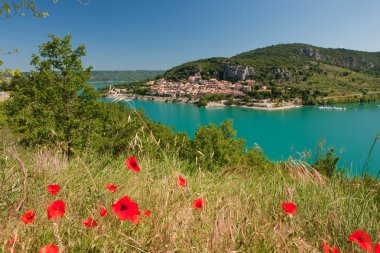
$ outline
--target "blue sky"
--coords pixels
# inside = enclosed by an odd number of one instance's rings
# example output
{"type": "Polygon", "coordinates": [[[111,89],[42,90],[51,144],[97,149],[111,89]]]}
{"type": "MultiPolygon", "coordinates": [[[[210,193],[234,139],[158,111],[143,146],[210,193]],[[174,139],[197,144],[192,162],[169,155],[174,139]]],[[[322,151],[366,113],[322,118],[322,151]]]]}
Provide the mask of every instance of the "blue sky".
{"type": "Polygon", "coordinates": [[[374,0],[236,0],[91,0],[87,6],[78,5],[75,0],[60,0],[58,4],[52,4],[45,0],[36,0],[41,10],[48,10],[50,14],[48,18],[40,19],[29,16],[0,20],[0,46],[4,51],[16,48],[20,49],[20,54],[8,56],[1,55],[6,67],[28,70],[31,54],[38,52],[38,45],[46,41],[48,33],[63,36],[69,33],[73,36],[73,45],[86,44],[87,54],[83,64],[93,66],[95,70],[134,70],[141,69],[164,70],[185,62],[192,60],[217,56],[229,56],[256,48],[282,43],[302,42],[325,47],[340,47],[368,51],[380,51],[380,0],[374,0]]]}

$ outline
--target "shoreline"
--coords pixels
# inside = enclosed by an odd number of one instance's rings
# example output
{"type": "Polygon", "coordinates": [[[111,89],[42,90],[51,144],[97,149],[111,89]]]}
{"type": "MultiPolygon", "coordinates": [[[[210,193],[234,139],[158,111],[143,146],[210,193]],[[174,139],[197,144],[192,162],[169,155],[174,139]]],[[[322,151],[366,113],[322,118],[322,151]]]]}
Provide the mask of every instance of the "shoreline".
{"type": "MultiPolygon", "coordinates": [[[[195,105],[197,100],[186,98],[182,98],[178,99],[170,97],[145,96],[139,95],[115,94],[108,94],[104,98],[109,98],[115,101],[122,101],[120,100],[131,101],[133,100],[148,101],[165,103],[186,104],[190,104],[195,105]]],[[[303,107],[299,105],[288,103],[286,105],[275,107],[271,106],[274,104],[263,103],[264,106],[259,106],[255,105],[251,106],[243,105],[226,105],[224,102],[226,101],[219,101],[217,102],[210,102],[203,108],[210,109],[216,109],[220,108],[233,107],[249,109],[267,111],[274,111],[294,109],[303,107]]]]}

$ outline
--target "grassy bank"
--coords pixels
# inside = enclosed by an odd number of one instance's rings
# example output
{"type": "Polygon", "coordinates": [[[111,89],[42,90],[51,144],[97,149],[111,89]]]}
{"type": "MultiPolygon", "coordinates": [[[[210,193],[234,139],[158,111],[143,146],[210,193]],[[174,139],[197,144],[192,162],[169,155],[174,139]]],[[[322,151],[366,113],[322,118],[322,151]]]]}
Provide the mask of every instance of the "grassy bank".
{"type": "Polygon", "coordinates": [[[26,150],[14,145],[14,137],[4,128],[1,132],[0,151],[0,215],[2,252],[10,252],[6,242],[17,235],[21,239],[15,245],[19,252],[37,252],[40,247],[47,244],[56,244],[65,252],[322,252],[322,245],[324,241],[340,248],[341,252],[359,252],[358,247],[350,243],[347,238],[356,228],[366,230],[376,242],[380,240],[380,189],[379,182],[363,179],[349,180],[343,177],[325,178],[315,172],[305,172],[302,165],[291,162],[284,164],[260,163],[252,167],[230,167],[218,172],[210,173],[201,168],[191,173],[189,166],[174,156],[156,160],[148,155],[140,156],[134,153],[125,154],[119,157],[82,155],[68,161],[60,153],[53,150],[26,150]],[[142,221],[137,224],[119,221],[111,210],[111,206],[114,201],[126,195],[136,202],[141,210],[150,210],[153,214],[148,217],[142,216],[142,221]],[[57,221],[47,220],[46,207],[57,198],[65,201],[67,208],[65,215],[57,221]],[[125,168],[125,157],[136,155],[142,168],[140,173],[133,172],[125,168]],[[281,202],[293,201],[298,207],[296,216],[285,215],[281,208],[281,202]],[[31,209],[36,211],[36,221],[26,225],[20,222],[21,214],[31,209]],[[46,186],[53,183],[61,185],[61,190],[57,196],[47,194],[46,186]],[[200,197],[207,201],[203,210],[195,210],[192,205],[194,200],[200,197]],[[91,217],[100,224],[95,228],[86,228],[81,221],[91,217]],[[175,181],[178,174],[187,179],[187,188],[179,187],[175,181]],[[114,194],[106,189],[106,183],[112,183],[119,187],[114,194]],[[108,209],[108,217],[99,217],[99,209],[104,206],[108,209]]]}

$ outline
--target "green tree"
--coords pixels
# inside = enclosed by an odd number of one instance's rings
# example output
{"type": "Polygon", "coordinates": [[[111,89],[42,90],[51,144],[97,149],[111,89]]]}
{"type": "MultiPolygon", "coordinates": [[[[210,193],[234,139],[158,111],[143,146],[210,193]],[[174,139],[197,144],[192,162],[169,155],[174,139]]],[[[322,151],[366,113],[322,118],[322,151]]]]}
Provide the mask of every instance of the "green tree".
{"type": "Polygon", "coordinates": [[[71,36],[67,35],[63,39],[50,35],[51,40],[45,43],[40,46],[40,56],[34,55],[32,57],[31,65],[35,67],[36,71],[31,72],[27,84],[12,94],[11,98],[7,104],[7,111],[9,118],[11,124],[17,132],[21,134],[21,139],[24,144],[31,145],[37,145],[49,143],[53,143],[62,147],[66,152],[69,157],[72,153],[72,147],[83,145],[86,141],[83,139],[89,136],[83,131],[90,128],[91,122],[91,113],[97,113],[88,109],[96,104],[97,95],[91,86],[85,83],[90,79],[91,71],[91,67],[83,68],[81,60],[81,57],[85,56],[85,47],[82,45],[74,50],[71,47],[71,36]]]}
{"type": "Polygon", "coordinates": [[[199,128],[195,135],[195,139],[191,142],[192,152],[192,158],[197,161],[200,166],[209,170],[213,170],[216,168],[221,168],[238,164],[241,158],[245,144],[244,139],[236,139],[236,133],[233,129],[231,120],[228,120],[220,124],[220,128],[213,124],[199,128]]]}

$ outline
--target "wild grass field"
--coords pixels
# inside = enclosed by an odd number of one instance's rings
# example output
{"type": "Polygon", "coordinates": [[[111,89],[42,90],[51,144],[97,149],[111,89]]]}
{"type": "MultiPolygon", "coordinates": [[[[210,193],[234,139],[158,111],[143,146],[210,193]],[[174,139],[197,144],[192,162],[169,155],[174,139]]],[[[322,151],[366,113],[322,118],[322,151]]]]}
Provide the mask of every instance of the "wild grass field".
{"type": "Polygon", "coordinates": [[[11,252],[13,247],[18,252],[37,252],[43,245],[52,244],[59,246],[60,252],[325,252],[322,247],[324,242],[336,247],[342,252],[363,252],[356,244],[348,241],[348,236],[356,230],[365,230],[375,242],[380,242],[380,186],[378,181],[367,179],[350,179],[340,176],[327,179],[304,163],[293,161],[276,164],[269,162],[262,162],[253,167],[230,167],[218,172],[207,172],[201,168],[191,173],[187,164],[174,156],[156,159],[146,155],[140,156],[138,150],[118,157],[86,154],[68,160],[58,151],[50,149],[27,150],[15,144],[15,137],[6,129],[2,129],[0,144],[0,219],[1,229],[0,238],[2,252],[11,252]],[[120,221],[111,209],[112,203],[124,196],[128,196],[137,203],[140,211],[150,210],[151,216],[140,215],[141,221],[136,224],[126,221],[120,221]],[[46,207],[58,198],[66,203],[66,212],[60,219],[48,220],[46,207]],[[137,156],[142,171],[136,173],[126,168],[125,159],[130,156],[137,156]],[[285,202],[292,202],[297,205],[296,215],[285,214],[280,205],[285,202]],[[28,210],[35,210],[35,221],[25,224],[20,221],[22,214],[28,210]],[[51,184],[58,184],[61,188],[56,196],[48,194],[47,186],[51,184]],[[192,202],[200,197],[206,201],[203,209],[195,209],[192,202]],[[94,218],[99,226],[87,228],[82,222],[89,218],[94,218]],[[179,186],[176,179],[180,175],[186,180],[186,187],[179,186]],[[117,185],[117,192],[111,192],[106,187],[107,183],[117,185]],[[102,218],[99,213],[102,206],[108,210],[108,215],[102,218]],[[14,244],[8,245],[8,240],[18,237],[14,244]]]}

